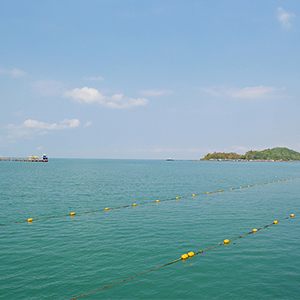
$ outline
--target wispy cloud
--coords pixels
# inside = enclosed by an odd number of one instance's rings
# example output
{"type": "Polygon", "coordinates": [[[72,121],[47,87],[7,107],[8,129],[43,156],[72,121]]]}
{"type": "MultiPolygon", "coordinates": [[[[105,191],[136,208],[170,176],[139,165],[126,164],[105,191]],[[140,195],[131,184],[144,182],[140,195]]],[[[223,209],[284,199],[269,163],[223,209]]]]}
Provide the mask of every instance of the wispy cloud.
{"type": "Polygon", "coordinates": [[[290,28],[292,25],[291,21],[295,18],[295,14],[291,13],[288,12],[281,7],[278,7],[277,10],[277,15],[278,19],[281,24],[283,28],[290,28]]]}
{"type": "Polygon", "coordinates": [[[93,123],[91,121],[87,121],[85,125],[82,127],[86,128],[84,127],[88,127],[93,123]]]}
{"type": "Polygon", "coordinates": [[[4,74],[8,74],[15,78],[17,77],[21,77],[26,75],[27,74],[26,72],[21,70],[17,68],[13,68],[10,70],[0,68],[0,75],[1,73],[4,74]]]}
{"type": "Polygon", "coordinates": [[[201,90],[212,95],[212,96],[221,97],[228,96],[232,98],[247,99],[257,99],[268,98],[272,96],[274,97],[277,93],[282,91],[286,88],[280,88],[264,86],[260,85],[262,86],[252,87],[247,87],[239,89],[238,88],[228,87],[215,87],[215,86],[207,88],[203,88],[199,89],[201,90]]]}
{"type": "Polygon", "coordinates": [[[24,113],[24,111],[17,111],[13,113],[13,115],[18,116],[22,116],[24,113]]]}
{"type": "Polygon", "coordinates": [[[232,146],[232,148],[235,152],[239,152],[239,153],[243,152],[243,153],[247,151],[249,149],[247,147],[241,146],[232,146]]]}
{"type": "Polygon", "coordinates": [[[171,90],[162,90],[154,89],[151,89],[147,90],[141,90],[140,93],[141,94],[145,96],[154,96],[169,95],[173,93],[173,91],[171,90]]]}
{"type": "Polygon", "coordinates": [[[100,76],[98,77],[84,77],[84,79],[92,81],[103,81],[104,79],[105,78],[100,76]]]}
{"type": "Polygon", "coordinates": [[[61,82],[53,80],[40,80],[31,84],[35,92],[42,96],[57,96],[62,94],[66,89],[65,84],[64,84],[61,82]]]}
{"type": "Polygon", "coordinates": [[[79,126],[80,125],[80,121],[77,119],[72,119],[70,120],[66,119],[58,123],[49,123],[41,122],[34,120],[28,119],[20,126],[22,126],[26,128],[38,129],[53,130],[61,130],[75,128],[79,126]]]}
{"type": "Polygon", "coordinates": [[[129,108],[136,106],[142,106],[147,104],[148,100],[144,98],[134,98],[126,97],[122,94],[114,94],[113,96],[109,97],[102,94],[96,89],[92,88],[85,87],[81,88],[76,88],[70,91],[67,91],[62,95],[67,98],[71,98],[75,101],[81,103],[85,103],[90,104],[97,103],[103,106],[110,108],[120,109],[129,108]]]}
{"type": "Polygon", "coordinates": [[[199,153],[203,152],[203,149],[197,148],[184,148],[186,149],[180,148],[168,148],[158,147],[154,147],[149,149],[141,148],[134,149],[130,152],[134,152],[151,153],[166,153],[166,154],[186,152],[191,153],[199,153]]]}
{"type": "Polygon", "coordinates": [[[25,121],[20,125],[9,124],[5,126],[5,130],[6,130],[8,134],[6,137],[7,140],[16,140],[22,138],[32,138],[36,135],[42,135],[47,133],[51,131],[62,130],[67,130],[76,128],[80,126],[80,121],[77,119],[66,119],[60,122],[56,123],[48,123],[30,119],[25,121]]]}

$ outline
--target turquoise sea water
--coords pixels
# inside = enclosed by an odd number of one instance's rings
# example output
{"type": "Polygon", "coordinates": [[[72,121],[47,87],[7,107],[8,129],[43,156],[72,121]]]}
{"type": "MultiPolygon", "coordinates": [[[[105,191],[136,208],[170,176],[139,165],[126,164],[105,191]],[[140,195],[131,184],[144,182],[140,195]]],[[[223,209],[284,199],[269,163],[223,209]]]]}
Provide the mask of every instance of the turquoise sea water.
{"type": "MultiPolygon", "coordinates": [[[[226,238],[231,239],[289,216],[300,212],[300,179],[289,179],[300,176],[300,163],[226,162],[210,162],[131,160],[50,159],[48,163],[0,162],[0,223],[5,225],[0,227],[0,299],[70,299],[175,260],[184,253],[200,251],[223,242],[226,238]],[[224,190],[218,193],[100,212],[20,223],[12,223],[30,218],[39,218],[93,210],[202,193],[224,190]],[[229,189],[254,184],[258,186],[229,191],[229,189]]],[[[191,258],[123,282],[79,299],[300,299],[300,214],[243,238],[191,258]]]]}

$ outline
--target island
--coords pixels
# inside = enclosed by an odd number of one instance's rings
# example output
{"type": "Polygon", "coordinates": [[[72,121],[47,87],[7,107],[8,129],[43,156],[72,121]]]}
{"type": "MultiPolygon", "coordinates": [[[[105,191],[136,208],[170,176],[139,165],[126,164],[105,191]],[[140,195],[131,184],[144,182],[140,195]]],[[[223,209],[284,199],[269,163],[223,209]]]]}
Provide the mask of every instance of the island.
{"type": "Polygon", "coordinates": [[[223,153],[220,152],[208,153],[204,158],[195,160],[196,161],[278,161],[300,161],[300,153],[296,151],[283,147],[274,147],[276,148],[268,149],[270,148],[260,151],[255,151],[251,150],[242,155],[233,152],[227,153],[223,152],[223,153]]]}

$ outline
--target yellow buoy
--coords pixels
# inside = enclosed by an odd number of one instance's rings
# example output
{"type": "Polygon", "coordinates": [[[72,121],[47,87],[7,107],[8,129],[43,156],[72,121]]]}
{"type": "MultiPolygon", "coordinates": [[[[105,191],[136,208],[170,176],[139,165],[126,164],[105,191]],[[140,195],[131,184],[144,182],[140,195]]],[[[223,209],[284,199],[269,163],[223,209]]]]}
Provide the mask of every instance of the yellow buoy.
{"type": "Polygon", "coordinates": [[[194,197],[195,197],[195,194],[191,195],[194,197]]]}
{"type": "Polygon", "coordinates": [[[270,182],[267,183],[270,184],[270,182]]]}
{"type": "Polygon", "coordinates": [[[72,216],[77,214],[75,212],[71,212],[70,215],[72,216]]]}
{"type": "Polygon", "coordinates": [[[188,255],[189,257],[193,257],[195,255],[194,252],[189,252],[188,255]]]}
{"type": "Polygon", "coordinates": [[[277,181],[280,182],[280,180],[277,181]]]}
{"type": "Polygon", "coordinates": [[[242,189],[242,187],[239,188],[242,189]]]}
{"type": "Polygon", "coordinates": [[[176,200],[180,199],[178,198],[180,197],[176,197],[176,200]]]}
{"type": "Polygon", "coordinates": [[[209,194],[209,192],[206,193],[209,194]]]}
{"type": "Polygon", "coordinates": [[[255,227],[252,231],[254,233],[258,231],[255,227]]]}
{"type": "Polygon", "coordinates": [[[278,221],[274,220],[276,221],[273,221],[274,226],[275,225],[278,224],[278,221]]]}
{"type": "Polygon", "coordinates": [[[232,188],[229,189],[232,190],[232,188]]]}
{"type": "Polygon", "coordinates": [[[181,257],[182,260],[184,260],[188,258],[189,257],[188,254],[183,254],[181,257]]]}
{"type": "Polygon", "coordinates": [[[33,222],[33,218],[30,218],[26,221],[30,222],[33,222]]]}
{"type": "Polygon", "coordinates": [[[231,242],[227,239],[225,239],[223,243],[225,244],[229,244],[231,242]]]}
{"type": "Polygon", "coordinates": [[[257,186],[257,184],[254,185],[257,186]]]}
{"type": "Polygon", "coordinates": [[[219,190],[219,192],[222,192],[222,190],[219,190]]]}
{"type": "Polygon", "coordinates": [[[247,186],[250,187],[250,185],[247,186]]]}
{"type": "Polygon", "coordinates": [[[261,184],[264,185],[264,183],[261,184]]]}
{"type": "Polygon", "coordinates": [[[156,200],[157,204],[159,201],[160,200],[156,200]]]}
{"type": "Polygon", "coordinates": [[[133,206],[136,206],[138,204],[134,203],[133,206]]]}
{"type": "Polygon", "coordinates": [[[292,214],[289,216],[293,218],[294,216],[294,214],[292,214]]]}
{"type": "Polygon", "coordinates": [[[105,210],[109,210],[108,206],[106,209],[105,207],[105,210]]]}

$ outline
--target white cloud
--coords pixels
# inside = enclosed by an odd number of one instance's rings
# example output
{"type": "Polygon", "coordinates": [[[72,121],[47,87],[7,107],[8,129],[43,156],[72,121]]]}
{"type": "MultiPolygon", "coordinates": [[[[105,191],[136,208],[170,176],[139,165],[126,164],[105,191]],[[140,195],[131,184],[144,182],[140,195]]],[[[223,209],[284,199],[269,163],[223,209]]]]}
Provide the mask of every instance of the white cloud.
{"type": "Polygon", "coordinates": [[[42,150],[43,148],[43,146],[40,146],[35,149],[37,150],[42,150]]]}
{"type": "Polygon", "coordinates": [[[263,86],[261,85],[262,86],[252,87],[246,87],[241,89],[229,87],[219,87],[201,88],[201,90],[214,96],[220,97],[227,96],[234,98],[247,99],[257,99],[268,98],[272,96],[274,97],[275,93],[279,92],[285,89],[286,88],[280,88],[263,86]]]}
{"type": "Polygon", "coordinates": [[[119,109],[130,108],[136,106],[140,106],[148,104],[148,100],[144,98],[139,98],[135,99],[135,98],[126,97],[122,94],[116,94],[110,97],[101,94],[98,90],[93,88],[84,87],[80,89],[76,88],[70,91],[66,91],[63,95],[64,97],[71,98],[77,102],[81,103],[85,103],[89,104],[96,103],[109,108],[114,108],[119,109]]]}
{"type": "Polygon", "coordinates": [[[47,133],[51,131],[60,130],[65,130],[72,129],[76,128],[80,126],[80,121],[77,119],[69,119],[71,120],[66,119],[58,123],[48,123],[42,122],[35,120],[29,119],[25,121],[20,125],[16,125],[10,124],[4,127],[8,134],[5,139],[11,142],[21,138],[32,138],[36,135],[42,135],[47,133]]]}
{"type": "Polygon", "coordinates": [[[105,78],[100,76],[98,77],[83,77],[87,80],[94,81],[103,81],[104,79],[105,78]]]}
{"type": "Polygon", "coordinates": [[[169,95],[173,93],[173,91],[171,90],[160,90],[154,89],[150,89],[148,90],[141,90],[140,93],[145,96],[154,96],[169,95]]]}
{"type": "Polygon", "coordinates": [[[77,102],[81,103],[83,102],[89,104],[95,103],[96,102],[102,105],[104,105],[106,97],[107,96],[102,95],[98,90],[93,88],[84,87],[80,89],[76,88],[70,91],[66,91],[63,95],[64,97],[71,98],[77,102]]]}
{"type": "Polygon", "coordinates": [[[280,7],[278,7],[277,10],[278,15],[277,16],[279,21],[284,28],[290,28],[292,25],[291,21],[295,18],[295,15],[291,13],[287,12],[287,11],[280,7]]]}
{"type": "Polygon", "coordinates": [[[57,96],[62,94],[64,90],[66,90],[65,84],[64,84],[61,82],[53,80],[40,80],[31,84],[31,85],[34,89],[35,92],[43,96],[57,96]]]}
{"type": "Polygon", "coordinates": [[[61,130],[75,128],[79,126],[80,125],[80,121],[77,119],[72,119],[70,120],[66,119],[63,121],[59,122],[59,124],[55,123],[50,124],[50,123],[39,122],[39,121],[28,119],[30,120],[26,120],[21,126],[22,126],[26,128],[38,129],[51,130],[61,130]]]}
{"type": "Polygon", "coordinates": [[[105,106],[111,108],[123,109],[124,108],[130,108],[136,106],[142,106],[147,104],[148,102],[148,100],[144,98],[136,98],[138,99],[128,97],[124,97],[124,95],[122,94],[115,94],[106,102],[105,106]]]}
{"type": "Polygon", "coordinates": [[[12,70],[7,70],[0,68],[0,73],[4,74],[8,74],[15,78],[15,77],[19,77],[27,75],[25,74],[27,73],[19,69],[15,68],[11,69],[12,70]]]}

